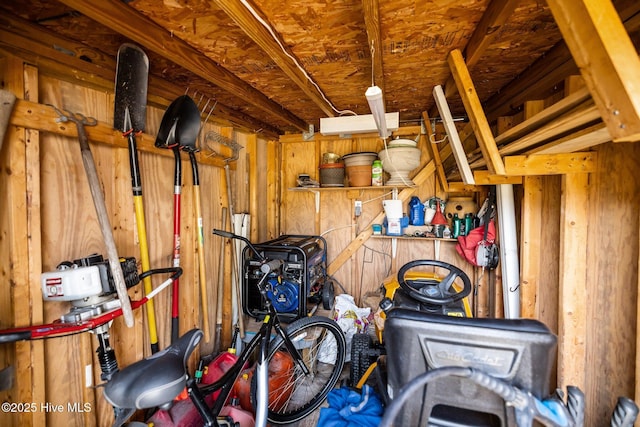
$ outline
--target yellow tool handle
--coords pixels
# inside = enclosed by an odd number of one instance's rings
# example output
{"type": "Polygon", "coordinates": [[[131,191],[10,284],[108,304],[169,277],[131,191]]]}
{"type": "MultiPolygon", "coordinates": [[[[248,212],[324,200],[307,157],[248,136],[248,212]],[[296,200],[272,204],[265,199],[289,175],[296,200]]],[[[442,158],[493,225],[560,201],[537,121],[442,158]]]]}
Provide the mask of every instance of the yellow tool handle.
{"type": "MultiPolygon", "coordinates": [[[[146,226],[142,195],[136,195],[134,198],[134,205],[140,249],[141,266],[143,272],[150,270],[150,265],[146,230],[146,226]]],[[[146,308],[150,342],[153,352],[156,352],[158,348],[158,339],[155,314],[154,303],[151,298],[146,304],[146,308]]],[[[143,284],[145,295],[148,295],[153,289],[150,275],[143,279],[143,284]]]]}

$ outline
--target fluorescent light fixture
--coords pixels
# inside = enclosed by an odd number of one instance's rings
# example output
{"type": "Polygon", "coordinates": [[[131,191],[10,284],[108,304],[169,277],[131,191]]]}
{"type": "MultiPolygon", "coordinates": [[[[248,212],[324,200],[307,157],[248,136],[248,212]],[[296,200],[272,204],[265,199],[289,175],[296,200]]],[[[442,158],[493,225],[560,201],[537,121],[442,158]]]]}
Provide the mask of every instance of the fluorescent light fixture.
{"type": "MultiPolygon", "coordinates": [[[[372,113],[367,115],[342,116],[336,117],[320,118],[320,133],[323,135],[345,135],[363,133],[379,132],[379,127],[372,113]]],[[[383,123],[386,130],[393,131],[399,129],[399,112],[383,114],[386,120],[383,123]]]]}
{"type": "Polygon", "coordinates": [[[391,134],[387,127],[387,124],[385,118],[385,109],[382,91],[378,86],[370,86],[365,93],[365,94],[377,127],[380,137],[384,139],[388,138],[391,134]]]}

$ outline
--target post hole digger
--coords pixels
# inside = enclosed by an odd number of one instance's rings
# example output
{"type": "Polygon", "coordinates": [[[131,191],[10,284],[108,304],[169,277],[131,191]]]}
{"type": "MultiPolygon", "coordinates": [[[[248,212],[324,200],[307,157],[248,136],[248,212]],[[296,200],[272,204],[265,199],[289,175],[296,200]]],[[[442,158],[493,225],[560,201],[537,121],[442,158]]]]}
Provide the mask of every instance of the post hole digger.
{"type": "Polygon", "coordinates": [[[65,122],[71,121],[76,125],[78,134],[83,163],[97,216],[106,249],[108,260],[113,276],[115,289],[121,302],[121,307],[125,322],[128,327],[132,327],[134,323],[133,315],[129,301],[123,272],[120,263],[102,189],[99,180],[96,167],[85,130],[85,126],[92,126],[97,124],[97,120],[93,118],[88,118],[78,113],[75,114],[61,111],[55,107],[53,107],[59,116],[58,121],[65,122]]]}
{"type": "MultiPolygon", "coordinates": [[[[147,56],[139,47],[129,44],[122,44],[118,51],[115,90],[114,113],[114,129],[121,131],[128,141],[129,158],[136,224],[137,228],[140,250],[140,258],[142,270],[147,272],[150,268],[150,264],[143,199],[143,195],[136,141],[136,134],[145,130],[148,72],[149,64],[147,56]]],[[[149,331],[149,337],[152,353],[156,353],[159,349],[154,303],[150,300],[146,307],[147,322],[149,331]]],[[[143,279],[144,291],[146,295],[152,291],[151,277],[147,276],[143,279]]]]}

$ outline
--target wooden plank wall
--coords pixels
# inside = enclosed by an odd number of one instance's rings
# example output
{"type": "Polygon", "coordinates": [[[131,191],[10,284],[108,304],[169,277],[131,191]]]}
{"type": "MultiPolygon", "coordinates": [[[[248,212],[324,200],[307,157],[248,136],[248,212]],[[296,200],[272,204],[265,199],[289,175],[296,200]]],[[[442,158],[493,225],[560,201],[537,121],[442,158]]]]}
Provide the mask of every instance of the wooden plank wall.
{"type": "MultiPolygon", "coordinates": [[[[69,303],[42,303],[40,272],[54,270],[60,262],[105,252],[81,158],[78,139],[11,126],[0,156],[1,165],[0,252],[7,255],[1,260],[0,328],[50,322],[69,310],[69,303]]],[[[95,353],[97,341],[92,334],[86,333],[68,337],[0,345],[0,368],[13,367],[15,374],[13,388],[0,393],[2,401],[62,404],[66,410],[60,412],[42,411],[0,414],[0,426],[57,425],[109,426],[113,421],[113,411],[101,396],[99,364],[95,353]],[[86,412],[67,411],[67,403],[89,404],[86,412]]],[[[90,116],[104,123],[112,123],[114,93],[91,89],[43,75],[20,60],[8,56],[0,58],[0,75],[5,86],[22,98],[90,116]]],[[[173,157],[159,152],[140,152],[140,158],[151,267],[171,266],[173,230],[173,157]]],[[[91,150],[97,166],[120,255],[139,258],[127,149],[91,142],[91,150]]],[[[196,226],[193,207],[192,173],[188,156],[183,155],[181,262],[184,272],[180,282],[180,332],[202,325],[196,251],[196,226]]],[[[242,146],[238,158],[230,166],[237,206],[257,217],[256,230],[275,213],[257,215],[258,205],[266,203],[266,195],[251,199],[248,194],[266,194],[266,159],[257,160],[267,145],[263,139],[208,124],[203,130],[224,133],[242,146]]],[[[223,207],[228,207],[224,169],[207,163],[199,165],[209,305],[216,304],[221,295],[217,292],[221,239],[211,235],[211,228],[220,227],[223,207]]],[[[150,354],[147,330],[142,310],[136,310],[134,328],[128,328],[117,318],[109,330],[120,368],[150,354]]],[[[170,291],[157,295],[156,312],[160,349],[170,343],[170,291]]],[[[148,106],[146,134],[156,135],[164,110],[148,106]]],[[[230,306],[225,305],[223,330],[227,346],[231,335],[230,306]]],[[[198,349],[203,355],[212,351],[214,340],[210,339],[198,349]]],[[[128,290],[134,300],[142,297],[141,285],[128,290]]],[[[216,320],[209,311],[209,323],[215,327],[216,320]]],[[[228,263],[223,276],[228,284],[228,263]]],[[[162,277],[156,277],[153,285],[162,282],[162,277]]]]}
{"type": "MultiPolygon", "coordinates": [[[[327,241],[328,251],[327,255],[329,265],[382,210],[382,199],[391,199],[391,188],[351,189],[347,187],[340,189],[303,190],[295,189],[297,174],[308,173],[312,179],[319,180],[318,167],[321,163],[323,153],[332,152],[340,155],[364,151],[378,152],[384,148],[382,140],[367,135],[357,138],[324,137],[316,133],[313,141],[304,141],[301,135],[289,135],[281,137],[282,153],[282,209],[281,234],[304,234],[323,235],[327,241]],[[354,200],[359,200],[363,202],[362,216],[354,218],[354,200]],[[319,209],[317,213],[315,207],[316,193],[319,198],[319,209]]],[[[384,278],[395,273],[406,262],[417,259],[435,259],[435,243],[430,240],[416,240],[398,239],[396,259],[392,258],[392,239],[371,238],[333,275],[343,288],[336,288],[336,293],[349,293],[359,303],[366,293],[377,293],[384,278]]],[[[475,272],[455,251],[455,242],[441,242],[440,247],[440,259],[458,266],[466,271],[473,280],[475,272]]],[[[441,192],[433,175],[414,193],[423,201],[434,195],[446,199],[447,195],[441,192]]],[[[413,139],[420,136],[419,145],[423,153],[421,164],[425,165],[429,160],[425,137],[420,135],[420,127],[409,128],[403,137],[413,139]]]]}
{"type": "MultiPolygon", "coordinates": [[[[526,315],[543,321],[558,335],[559,351],[557,376],[551,380],[560,386],[577,385],[585,392],[587,400],[586,425],[595,427],[608,424],[618,396],[634,397],[638,381],[636,377],[636,327],[639,244],[637,236],[639,227],[637,210],[640,205],[640,179],[636,172],[640,166],[640,145],[632,143],[606,143],[594,148],[598,161],[597,172],[579,177],[558,175],[528,177],[515,189],[521,215],[519,221],[520,236],[527,229],[527,239],[533,236],[532,227],[537,227],[539,245],[521,261],[522,271],[534,273],[536,291],[523,293],[526,315]],[[582,348],[582,359],[576,359],[578,348],[582,348]],[[527,195],[527,191],[536,192],[535,196],[527,195]],[[562,185],[570,179],[571,185],[562,185]]],[[[371,140],[354,146],[354,140],[338,140],[316,136],[314,144],[291,135],[281,138],[283,155],[282,171],[283,189],[282,233],[326,233],[329,262],[357,235],[350,228],[364,227],[380,208],[374,200],[384,194],[385,190],[333,190],[320,192],[320,210],[316,216],[314,209],[314,193],[290,190],[298,173],[308,173],[315,179],[322,152],[332,151],[342,154],[358,150],[376,151],[380,148],[371,140]],[[363,217],[357,221],[353,220],[353,201],[356,197],[365,201],[363,217]]],[[[346,292],[352,294],[358,302],[367,292],[376,291],[381,281],[390,271],[390,240],[369,239],[361,249],[334,274],[346,292]]],[[[419,257],[433,258],[433,243],[416,240],[399,242],[395,266],[419,257]]],[[[441,259],[468,268],[454,252],[454,245],[441,244],[441,259]]],[[[433,179],[418,190],[421,198],[440,194],[433,179]]],[[[482,315],[490,315],[487,305],[480,299],[482,315]]],[[[495,312],[500,315],[500,307],[496,303],[495,312]]],[[[493,280],[500,281],[499,270],[493,280]]]]}

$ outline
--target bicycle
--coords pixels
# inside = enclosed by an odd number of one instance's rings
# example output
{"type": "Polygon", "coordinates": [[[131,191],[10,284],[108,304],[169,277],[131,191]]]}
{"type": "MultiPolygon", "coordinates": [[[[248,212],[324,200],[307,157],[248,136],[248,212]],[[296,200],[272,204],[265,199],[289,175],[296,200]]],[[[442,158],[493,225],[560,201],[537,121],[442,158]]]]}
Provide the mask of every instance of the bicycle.
{"type": "Polygon", "coordinates": [[[251,402],[255,409],[255,425],[265,427],[268,421],[274,424],[286,424],[299,421],[319,407],[340,379],[346,356],[346,340],[343,332],[336,322],[326,317],[316,316],[300,318],[284,328],[279,319],[278,314],[267,296],[269,278],[277,277],[282,261],[268,259],[245,238],[222,230],[212,230],[215,235],[244,241],[260,260],[260,271],[263,275],[256,285],[264,299],[267,312],[259,330],[242,351],[233,365],[218,380],[206,385],[199,385],[196,377],[187,373],[186,362],[204,334],[200,330],[194,329],[186,333],[174,344],[162,351],[133,364],[114,374],[104,387],[104,396],[116,410],[116,421],[122,424],[135,410],[169,406],[173,400],[185,387],[190,398],[203,420],[205,426],[233,425],[219,415],[244,367],[257,354],[255,372],[251,381],[251,402]],[[282,381],[275,398],[269,390],[268,363],[278,351],[287,354],[292,358],[293,367],[282,381]],[[205,398],[215,392],[219,393],[210,408],[207,404],[205,398]],[[270,337],[275,330],[275,338],[270,337]],[[150,379],[149,372],[154,372],[150,379]]]}

